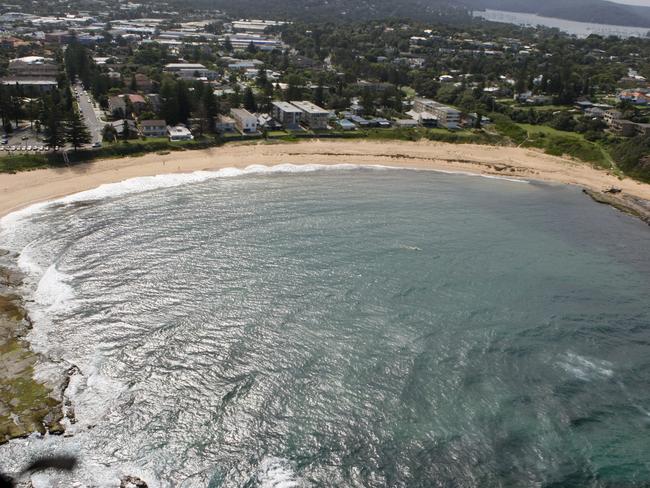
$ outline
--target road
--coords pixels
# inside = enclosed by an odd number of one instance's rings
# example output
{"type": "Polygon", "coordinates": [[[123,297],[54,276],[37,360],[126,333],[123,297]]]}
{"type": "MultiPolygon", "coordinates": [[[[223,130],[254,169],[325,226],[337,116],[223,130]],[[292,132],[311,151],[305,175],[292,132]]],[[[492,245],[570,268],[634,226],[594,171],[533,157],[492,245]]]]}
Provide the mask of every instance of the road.
{"type": "Polygon", "coordinates": [[[85,91],[80,82],[74,86],[73,91],[76,97],[80,112],[90,132],[92,139],[91,144],[101,142],[102,138],[102,130],[105,124],[105,122],[101,120],[101,109],[95,105],[89,92],[85,91]]]}

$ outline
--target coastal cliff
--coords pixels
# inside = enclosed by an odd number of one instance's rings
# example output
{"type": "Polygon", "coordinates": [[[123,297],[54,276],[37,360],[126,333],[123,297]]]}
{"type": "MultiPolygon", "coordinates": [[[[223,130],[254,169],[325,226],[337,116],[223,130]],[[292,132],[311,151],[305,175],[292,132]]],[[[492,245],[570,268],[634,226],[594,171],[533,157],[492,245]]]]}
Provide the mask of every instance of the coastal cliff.
{"type": "Polygon", "coordinates": [[[24,338],[31,327],[31,322],[20,297],[13,291],[21,284],[22,278],[19,274],[7,268],[0,268],[0,366],[3,372],[0,378],[0,444],[14,438],[25,437],[35,432],[55,434],[63,434],[61,401],[57,396],[55,389],[40,383],[34,379],[34,369],[40,357],[32,351],[24,338]]]}

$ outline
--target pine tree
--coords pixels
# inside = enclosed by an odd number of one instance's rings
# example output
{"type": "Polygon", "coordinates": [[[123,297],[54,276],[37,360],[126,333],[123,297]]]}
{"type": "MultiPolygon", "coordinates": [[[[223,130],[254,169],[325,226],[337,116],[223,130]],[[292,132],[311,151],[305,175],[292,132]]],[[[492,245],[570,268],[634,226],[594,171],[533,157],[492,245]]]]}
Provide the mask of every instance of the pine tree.
{"type": "Polygon", "coordinates": [[[257,106],[256,102],[255,97],[251,88],[247,87],[244,93],[244,100],[243,102],[244,108],[251,112],[257,112],[257,106]]]}
{"type": "Polygon", "coordinates": [[[130,133],[129,128],[129,124],[127,120],[125,119],[123,123],[122,132],[122,137],[124,141],[127,141],[129,138],[130,133]]]}
{"type": "Polygon", "coordinates": [[[204,112],[209,132],[214,130],[214,118],[218,115],[219,111],[219,105],[217,100],[211,87],[209,86],[205,88],[202,98],[201,102],[204,112]]]}
{"type": "Polygon", "coordinates": [[[65,128],[65,133],[66,141],[72,145],[75,151],[83,145],[91,142],[91,135],[82,118],[80,113],[76,110],[74,110],[65,128]]]}
{"type": "Polygon", "coordinates": [[[44,126],[45,138],[47,144],[53,147],[63,145],[65,141],[65,129],[63,123],[63,113],[60,105],[50,100],[49,101],[44,108],[44,119],[45,128],[44,126]]]}
{"type": "Polygon", "coordinates": [[[179,108],[176,88],[174,80],[170,79],[165,79],[162,84],[160,92],[161,98],[161,114],[168,124],[174,125],[179,122],[179,108]]]}
{"type": "Polygon", "coordinates": [[[233,49],[233,47],[229,36],[226,36],[225,39],[223,48],[228,52],[231,52],[233,49]]]}
{"type": "Polygon", "coordinates": [[[324,102],[324,89],[322,84],[323,83],[319,81],[319,83],[315,91],[314,98],[314,103],[319,106],[323,106],[324,102]]]}

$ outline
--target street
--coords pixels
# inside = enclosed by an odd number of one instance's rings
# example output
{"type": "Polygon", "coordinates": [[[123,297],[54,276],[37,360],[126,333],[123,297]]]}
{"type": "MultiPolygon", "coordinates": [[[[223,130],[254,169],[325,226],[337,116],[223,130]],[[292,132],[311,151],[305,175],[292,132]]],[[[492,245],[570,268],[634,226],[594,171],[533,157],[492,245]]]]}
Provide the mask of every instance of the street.
{"type": "Polygon", "coordinates": [[[98,107],[96,108],[91,96],[89,92],[84,89],[81,83],[77,83],[73,89],[73,93],[75,94],[80,112],[90,132],[92,139],[90,144],[101,143],[102,139],[102,130],[105,124],[101,119],[101,109],[98,107]]]}

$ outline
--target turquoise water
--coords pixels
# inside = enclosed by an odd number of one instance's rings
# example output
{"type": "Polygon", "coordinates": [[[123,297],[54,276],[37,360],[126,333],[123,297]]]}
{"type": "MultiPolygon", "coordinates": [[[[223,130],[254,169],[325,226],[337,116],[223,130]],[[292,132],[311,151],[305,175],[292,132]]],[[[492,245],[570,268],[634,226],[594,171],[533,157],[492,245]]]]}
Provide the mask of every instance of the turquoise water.
{"type": "Polygon", "coordinates": [[[67,436],[19,440],[0,447],[4,465],[15,470],[32,453],[70,451],[82,456],[82,465],[72,478],[41,478],[50,487],[117,483],[123,474],[137,474],[154,486],[268,487],[639,486],[650,482],[650,227],[605,206],[595,204],[574,188],[409,170],[339,169],[298,173],[256,174],[214,179],[136,193],[91,195],[25,215],[18,228],[5,225],[4,241],[22,252],[18,264],[32,274],[33,347],[49,356],[41,375],[77,365],[67,393],[77,417],[67,436]]]}

